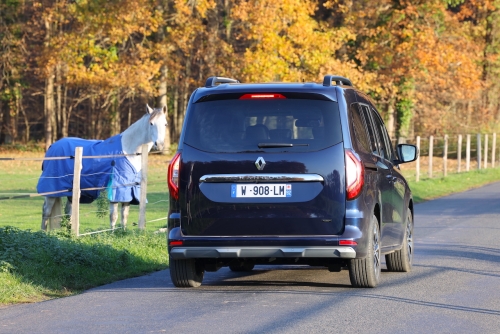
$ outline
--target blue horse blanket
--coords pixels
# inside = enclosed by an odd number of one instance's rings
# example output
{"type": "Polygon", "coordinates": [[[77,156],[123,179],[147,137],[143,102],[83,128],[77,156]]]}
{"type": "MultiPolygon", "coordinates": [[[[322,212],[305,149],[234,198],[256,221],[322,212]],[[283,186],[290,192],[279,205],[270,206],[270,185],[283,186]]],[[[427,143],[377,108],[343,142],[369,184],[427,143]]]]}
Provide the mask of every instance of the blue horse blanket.
{"type": "MultiPolygon", "coordinates": [[[[108,199],[112,202],[129,202],[133,204],[139,204],[140,194],[140,183],[141,175],[134,167],[125,156],[109,158],[83,158],[80,184],[81,190],[80,203],[90,203],[98,197],[101,190],[84,190],[88,188],[107,187],[108,199]]],[[[51,157],[74,156],[76,147],[83,147],[83,156],[119,155],[124,154],[121,142],[121,135],[117,135],[105,140],[90,140],[68,137],[53,143],[46,152],[45,157],[51,157]]],[[[42,165],[42,173],[37,185],[37,193],[53,192],[73,188],[74,159],[65,159],[63,160],[45,160],[42,165]]],[[[72,191],[50,195],[50,197],[59,197],[72,196],[72,191]]]]}

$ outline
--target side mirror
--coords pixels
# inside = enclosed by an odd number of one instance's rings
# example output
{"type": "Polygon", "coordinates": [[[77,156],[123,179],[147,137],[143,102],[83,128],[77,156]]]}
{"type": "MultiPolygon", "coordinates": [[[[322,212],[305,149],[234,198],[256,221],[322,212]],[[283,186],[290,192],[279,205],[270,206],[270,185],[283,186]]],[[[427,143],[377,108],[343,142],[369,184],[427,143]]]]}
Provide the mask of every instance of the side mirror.
{"type": "Polygon", "coordinates": [[[399,144],[398,143],[397,148],[399,159],[398,163],[405,163],[415,161],[419,156],[419,150],[416,145],[404,144],[399,144]]]}

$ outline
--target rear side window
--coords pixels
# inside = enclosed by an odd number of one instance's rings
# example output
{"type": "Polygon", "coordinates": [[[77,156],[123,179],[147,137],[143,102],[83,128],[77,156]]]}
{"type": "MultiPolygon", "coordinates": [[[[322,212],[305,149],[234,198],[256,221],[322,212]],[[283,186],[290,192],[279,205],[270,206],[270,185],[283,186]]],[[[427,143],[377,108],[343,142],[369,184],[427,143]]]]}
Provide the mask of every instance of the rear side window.
{"type": "Polygon", "coordinates": [[[350,107],[350,112],[355,138],[355,142],[358,150],[365,153],[371,153],[370,142],[365,125],[365,123],[362,118],[359,108],[359,104],[353,103],[350,107]]]}
{"type": "Polygon", "coordinates": [[[380,156],[388,160],[392,160],[392,145],[389,140],[388,137],[385,126],[380,118],[374,110],[371,110],[373,120],[375,124],[379,141],[380,152],[380,156]]]}
{"type": "Polygon", "coordinates": [[[254,100],[242,99],[225,99],[193,103],[189,112],[184,137],[184,143],[201,150],[211,152],[247,152],[251,151],[300,152],[317,151],[335,145],[342,141],[342,136],[337,102],[309,99],[258,99],[254,100]]]}
{"type": "Polygon", "coordinates": [[[370,119],[370,111],[368,107],[364,105],[360,105],[361,109],[361,111],[365,124],[368,131],[370,143],[371,151],[371,153],[378,155],[379,155],[379,153],[377,143],[378,139],[374,131],[372,123],[370,119]]]}

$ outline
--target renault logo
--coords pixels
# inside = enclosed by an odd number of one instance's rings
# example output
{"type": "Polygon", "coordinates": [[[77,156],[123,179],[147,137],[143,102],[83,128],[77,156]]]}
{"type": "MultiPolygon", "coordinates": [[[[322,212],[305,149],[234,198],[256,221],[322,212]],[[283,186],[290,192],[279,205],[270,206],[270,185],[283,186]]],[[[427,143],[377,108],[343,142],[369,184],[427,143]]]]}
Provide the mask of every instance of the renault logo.
{"type": "Polygon", "coordinates": [[[255,166],[256,166],[258,170],[263,170],[266,164],[266,163],[263,157],[259,157],[255,162],[255,166]]]}

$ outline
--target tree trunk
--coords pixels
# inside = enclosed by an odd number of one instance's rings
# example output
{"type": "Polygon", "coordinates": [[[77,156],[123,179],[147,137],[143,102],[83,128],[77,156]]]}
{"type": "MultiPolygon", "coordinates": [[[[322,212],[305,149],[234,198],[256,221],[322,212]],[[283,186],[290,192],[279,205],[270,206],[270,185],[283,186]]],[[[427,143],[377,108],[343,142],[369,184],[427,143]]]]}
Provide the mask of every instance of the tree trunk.
{"type": "MultiPolygon", "coordinates": [[[[20,97],[19,92],[16,92],[13,103],[14,107],[14,111],[11,110],[11,114],[12,118],[11,119],[11,123],[10,128],[11,126],[12,137],[13,143],[17,142],[18,138],[19,120],[19,102],[20,97]]],[[[20,89],[20,87],[17,88],[20,89]]]]}
{"type": "Polygon", "coordinates": [[[111,131],[110,135],[113,136],[120,133],[121,131],[121,119],[120,108],[119,95],[117,94],[113,99],[112,105],[111,108],[111,127],[110,131],[111,131]]]}
{"type": "Polygon", "coordinates": [[[1,121],[2,119],[1,128],[1,132],[0,143],[10,144],[12,140],[10,132],[8,125],[10,124],[10,111],[9,104],[5,101],[0,101],[1,121]]]}
{"type": "Polygon", "coordinates": [[[472,121],[472,102],[470,99],[467,104],[467,124],[469,128],[467,132],[471,132],[470,131],[472,128],[471,119],[472,121]]]}
{"type": "Polygon", "coordinates": [[[103,128],[103,119],[102,114],[103,116],[104,112],[101,107],[100,109],[102,110],[97,111],[97,103],[92,110],[93,119],[97,120],[96,121],[96,127],[94,137],[96,139],[100,139],[102,138],[103,128]]]}
{"type": "Polygon", "coordinates": [[[172,140],[174,141],[176,140],[174,139],[179,137],[179,130],[177,126],[177,122],[179,110],[179,92],[178,83],[179,81],[177,77],[173,88],[174,92],[173,93],[173,107],[174,107],[172,120],[173,136],[172,140]]]}
{"type": "Polygon", "coordinates": [[[29,120],[28,116],[25,111],[22,104],[22,101],[20,101],[19,104],[19,111],[22,113],[25,127],[25,132],[23,138],[24,142],[27,143],[29,142],[30,138],[30,129],[29,120]]]}
{"type": "Polygon", "coordinates": [[[94,95],[93,97],[92,95],[90,102],[89,100],[88,109],[88,123],[87,121],[88,126],[84,129],[87,134],[88,139],[89,138],[95,138],[96,136],[96,130],[97,126],[96,121],[94,117],[95,99],[94,95]]]}
{"type": "MultiPolygon", "coordinates": [[[[160,81],[158,95],[156,103],[157,103],[157,107],[160,107],[167,106],[167,85],[168,73],[168,69],[166,65],[162,65],[161,70],[160,81]]],[[[169,150],[171,144],[170,137],[170,125],[166,127],[165,138],[164,140],[165,150],[169,150]]],[[[168,108],[167,110],[167,114],[166,116],[168,121],[168,108]]]]}
{"type": "MultiPolygon", "coordinates": [[[[54,68],[49,68],[48,71],[45,86],[45,92],[44,96],[45,100],[45,124],[44,128],[45,136],[45,149],[48,150],[49,146],[52,144],[54,136],[53,135],[53,123],[52,123],[55,119],[54,87],[54,83],[55,77],[54,68]]],[[[45,19],[45,27],[46,31],[45,42],[45,47],[49,47],[48,43],[51,37],[51,24],[48,19],[45,19]]]]}
{"type": "MultiPolygon", "coordinates": [[[[4,104],[0,98],[0,144],[3,144],[4,142],[4,131],[3,127],[4,121],[4,112],[3,108],[4,104]]],[[[0,91],[4,90],[3,89],[3,79],[0,75],[0,91]]]]}
{"type": "MultiPolygon", "coordinates": [[[[167,81],[168,79],[168,69],[167,64],[163,63],[160,69],[160,74],[158,94],[156,98],[156,103],[157,107],[169,106],[168,105],[167,97],[168,89],[167,81]]],[[[170,129],[173,124],[169,124],[166,128],[164,143],[165,147],[164,150],[167,151],[169,150],[171,143],[171,133],[170,129]]],[[[165,44],[165,32],[167,27],[166,25],[160,27],[157,32],[157,37],[156,42],[159,44],[165,44]]],[[[163,0],[158,2],[157,10],[162,13],[164,18],[167,18],[168,6],[168,1],[163,0]]],[[[161,57],[165,59],[167,56],[167,54],[161,54],[161,57]]],[[[167,122],[169,118],[168,115],[168,107],[167,108],[167,122]]]]}
{"type": "Polygon", "coordinates": [[[57,64],[55,69],[56,79],[56,120],[54,130],[54,141],[58,140],[58,139],[62,138],[62,125],[63,119],[62,115],[63,111],[62,109],[63,101],[62,103],[63,95],[62,97],[61,76],[61,65],[57,64]]]}
{"type": "Polygon", "coordinates": [[[54,92],[54,76],[53,71],[48,75],[46,80],[45,91],[45,128],[44,126],[45,134],[45,149],[48,150],[49,146],[53,143],[53,128],[52,123],[55,118],[54,92]]]}
{"type": "Polygon", "coordinates": [[[191,67],[191,61],[192,61],[191,57],[188,57],[186,63],[186,68],[185,75],[186,73],[184,80],[182,96],[181,101],[182,99],[182,104],[179,106],[182,108],[179,112],[179,116],[178,123],[179,132],[181,131],[184,118],[186,111],[189,98],[189,79],[187,78],[190,78],[192,74],[191,67]]]}
{"type": "Polygon", "coordinates": [[[233,21],[231,19],[230,21],[231,15],[231,7],[232,1],[228,0],[224,0],[224,10],[225,18],[224,16],[225,24],[225,34],[226,42],[229,43],[231,42],[231,34],[233,21]]]}
{"type": "Polygon", "coordinates": [[[176,122],[177,136],[178,137],[179,137],[181,132],[183,119],[183,113],[185,102],[184,100],[185,96],[185,91],[187,88],[183,83],[183,86],[182,84],[178,93],[178,106],[176,122]]]}
{"type": "Polygon", "coordinates": [[[66,85],[64,89],[62,108],[62,116],[61,133],[62,137],[68,137],[69,118],[70,118],[71,109],[70,107],[68,111],[67,102],[68,89],[66,85]]]}

